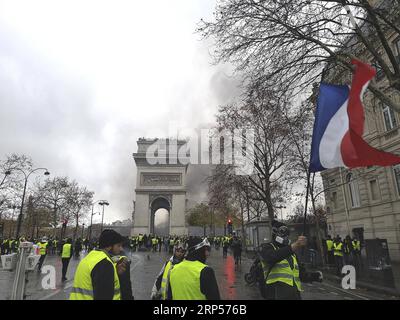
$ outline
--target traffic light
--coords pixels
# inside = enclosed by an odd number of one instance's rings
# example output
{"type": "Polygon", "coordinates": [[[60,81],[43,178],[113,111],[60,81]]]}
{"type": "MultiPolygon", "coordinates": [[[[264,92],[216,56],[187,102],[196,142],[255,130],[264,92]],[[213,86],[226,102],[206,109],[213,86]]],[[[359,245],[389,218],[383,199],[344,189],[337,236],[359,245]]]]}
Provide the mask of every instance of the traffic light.
{"type": "Polygon", "coordinates": [[[228,234],[232,234],[233,233],[233,229],[232,220],[230,219],[228,219],[227,228],[228,234]]]}

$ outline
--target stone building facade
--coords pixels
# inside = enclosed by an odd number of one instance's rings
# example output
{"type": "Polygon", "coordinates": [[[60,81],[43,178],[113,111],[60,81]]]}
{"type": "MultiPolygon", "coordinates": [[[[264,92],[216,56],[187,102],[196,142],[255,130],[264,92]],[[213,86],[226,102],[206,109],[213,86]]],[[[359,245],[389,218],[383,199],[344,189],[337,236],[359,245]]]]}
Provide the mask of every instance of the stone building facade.
{"type": "MultiPolygon", "coordinates": [[[[340,235],[343,239],[346,235],[357,236],[364,240],[377,238],[387,239],[390,256],[393,261],[400,261],[400,165],[390,167],[372,167],[349,170],[345,169],[332,169],[321,172],[325,193],[325,197],[328,215],[328,233],[333,236],[340,235]]],[[[364,138],[373,147],[400,155],[400,114],[385,105],[367,91],[364,96],[365,118],[364,138]]],[[[372,83],[382,89],[389,87],[385,78],[379,67],[367,52],[358,51],[355,55],[360,59],[375,66],[378,73],[372,83]]],[[[324,81],[335,84],[349,84],[349,75],[346,75],[347,79],[338,72],[332,71],[325,74],[324,81]]],[[[392,47],[393,52],[397,55],[397,60],[400,66],[400,37],[395,34],[387,34],[388,41],[392,47]]],[[[394,92],[391,98],[400,103],[400,96],[394,92]]],[[[384,58],[383,50],[378,49],[384,58]]]]}

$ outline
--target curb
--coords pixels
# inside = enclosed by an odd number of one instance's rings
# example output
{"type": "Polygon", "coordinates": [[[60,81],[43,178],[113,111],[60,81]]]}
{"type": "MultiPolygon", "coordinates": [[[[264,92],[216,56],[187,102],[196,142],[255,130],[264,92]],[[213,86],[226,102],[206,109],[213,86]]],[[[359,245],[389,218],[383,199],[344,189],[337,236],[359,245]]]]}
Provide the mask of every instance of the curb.
{"type": "MultiPolygon", "coordinates": [[[[372,291],[389,295],[394,296],[400,297],[400,291],[396,289],[381,286],[372,284],[367,282],[359,281],[357,279],[357,288],[361,288],[368,289],[372,291]]],[[[325,276],[323,277],[328,279],[340,281],[342,279],[339,277],[326,272],[322,274],[325,276]]]]}

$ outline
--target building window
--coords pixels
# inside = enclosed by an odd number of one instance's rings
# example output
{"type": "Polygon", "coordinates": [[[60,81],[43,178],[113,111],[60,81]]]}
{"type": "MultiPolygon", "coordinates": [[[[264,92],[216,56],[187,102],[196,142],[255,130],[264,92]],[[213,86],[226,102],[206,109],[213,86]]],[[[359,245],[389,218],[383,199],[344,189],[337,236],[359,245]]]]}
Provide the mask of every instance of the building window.
{"type": "Polygon", "coordinates": [[[398,195],[400,195],[400,165],[395,165],[397,166],[393,166],[393,169],[396,183],[398,195]]]}
{"type": "Polygon", "coordinates": [[[397,62],[400,66],[400,37],[398,37],[393,41],[394,53],[396,56],[397,62]]]}
{"type": "Polygon", "coordinates": [[[382,79],[383,77],[384,79],[384,74],[383,70],[379,64],[376,60],[374,60],[371,62],[372,66],[376,69],[376,74],[375,78],[377,82],[378,81],[382,79]]]}
{"type": "Polygon", "coordinates": [[[337,192],[332,192],[331,201],[332,201],[332,205],[333,209],[336,209],[337,207],[337,192]]]}
{"type": "Polygon", "coordinates": [[[386,105],[383,105],[382,109],[385,127],[385,131],[389,131],[397,127],[397,121],[393,109],[386,105]]]}
{"type": "Polygon", "coordinates": [[[347,180],[350,197],[351,203],[352,208],[355,208],[360,207],[360,197],[359,192],[358,185],[356,181],[352,180],[352,175],[350,172],[347,176],[347,180]]]}
{"type": "Polygon", "coordinates": [[[375,178],[375,180],[371,180],[369,181],[371,193],[371,197],[373,201],[380,200],[380,192],[378,182],[375,178]]]}

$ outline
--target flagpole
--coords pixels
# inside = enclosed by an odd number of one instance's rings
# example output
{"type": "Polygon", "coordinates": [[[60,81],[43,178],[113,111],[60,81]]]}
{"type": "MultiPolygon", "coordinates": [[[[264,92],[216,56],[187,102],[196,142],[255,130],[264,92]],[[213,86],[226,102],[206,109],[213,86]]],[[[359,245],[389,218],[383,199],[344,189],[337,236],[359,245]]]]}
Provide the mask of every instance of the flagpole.
{"type": "Polygon", "coordinates": [[[305,208],[304,214],[303,229],[303,236],[307,235],[306,234],[306,226],[307,222],[306,220],[307,216],[308,200],[309,196],[310,182],[310,174],[311,176],[310,168],[308,168],[307,173],[307,184],[306,191],[305,208]]]}
{"type": "Polygon", "coordinates": [[[346,192],[343,179],[342,171],[342,167],[339,167],[339,170],[341,182],[341,186],[344,199],[344,204],[346,216],[347,225],[348,231],[348,235],[351,236],[350,227],[349,216],[349,212],[347,204],[347,199],[346,192]]]}

